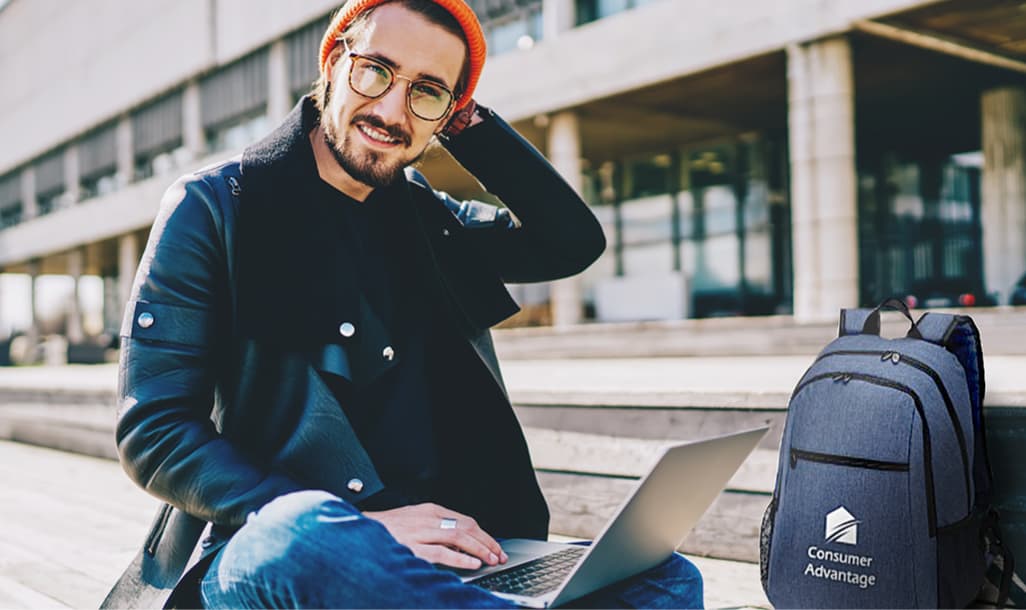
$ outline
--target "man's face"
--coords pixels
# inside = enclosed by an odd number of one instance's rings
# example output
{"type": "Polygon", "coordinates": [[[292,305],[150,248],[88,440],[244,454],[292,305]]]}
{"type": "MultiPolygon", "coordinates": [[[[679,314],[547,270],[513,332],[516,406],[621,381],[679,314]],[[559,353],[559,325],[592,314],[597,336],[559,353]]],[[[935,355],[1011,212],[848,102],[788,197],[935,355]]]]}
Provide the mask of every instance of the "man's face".
{"type": "MultiPolygon", "coordinates": [[[[321,121],[327,145],[344,171],[358,181],[373,187],[385,186],[399,179],[404,168],[417,160],[430,142],[432,135],[443,128],[452,111],[438,121],[426,121],[412,114],[407,103],[407,93],[411,81],[397,77],[391,88],[379,98],[371,99],[354,92],[349,85],[350,60],[341,43],[329,57],[330,87],[321,121]]],[[[462,40],[416,13],[396,4],[386,4],[375,9],[369,18],[366,30],[351,43],[350,51],[374,58],[391,67],[396,74],[411,79],[426,78],[439,81],[454,92],[467,51],[462,40]]]]}

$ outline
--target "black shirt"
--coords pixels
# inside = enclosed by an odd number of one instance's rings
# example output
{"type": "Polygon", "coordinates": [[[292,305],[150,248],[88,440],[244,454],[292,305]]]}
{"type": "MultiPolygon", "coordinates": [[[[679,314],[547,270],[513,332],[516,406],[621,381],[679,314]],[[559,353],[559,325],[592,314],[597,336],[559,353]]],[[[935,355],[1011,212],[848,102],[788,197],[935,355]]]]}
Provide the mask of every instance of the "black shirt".
{"type": "Polygon", "coordinates": [[[423,290],[419,289],[419,261],[415,259],[408,239],[397,233],[392,202],[384,200],[384,190],[375,191],[364,203],[354,200],[319,179],[313,193],[334,212],[340,239],[356,272],[357,285],[373,312],[388,330],[396,356],[396,364],[383,374],[365,383],[353,382],[329,373],[321,374],[337,398],[385,486],[384,490],[358,503],[362,510],[380,510],[431,500],[433,483],[437,475],[437,461],[432,423],[426,352],[435,311],[425,302],[423,290]]]}

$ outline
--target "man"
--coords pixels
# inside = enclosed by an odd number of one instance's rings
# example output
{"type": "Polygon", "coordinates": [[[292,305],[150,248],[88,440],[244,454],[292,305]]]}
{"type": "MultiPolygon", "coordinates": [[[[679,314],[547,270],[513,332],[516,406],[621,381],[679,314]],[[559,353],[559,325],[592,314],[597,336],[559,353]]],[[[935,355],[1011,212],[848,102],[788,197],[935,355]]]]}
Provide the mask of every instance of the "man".
{"type": "MultiPolygon", "coordinates": [[[[475,104],[472,97],[486,54],[479,23],[462,0],[350,0],[334,18],[322,42],[321,79],[277,130],[241,157],[181,179],[167,193],[141,263],[122,331],[118,447],[126,473],[165,503],[140,554],[105,601],[105,606],[147,606],[169,604],[214,607],[504,607],[508,603],[436,566],[471,569],[507,560],[495,537],[547,537],[548,517],[522,434],[504,390],[488,328],[517,311],[503,282],[547,281],[579,273],[605,248],[601,229],[587,207],[539,154],[494,113],[475,104]],[[479,203],[453,201],[409,169],[435,137],[515,214],[479,203]]],[[[701,605],[701,578],[691,564],[676,556],[661,567],[581,600],[593,605],[701,605]]]]}

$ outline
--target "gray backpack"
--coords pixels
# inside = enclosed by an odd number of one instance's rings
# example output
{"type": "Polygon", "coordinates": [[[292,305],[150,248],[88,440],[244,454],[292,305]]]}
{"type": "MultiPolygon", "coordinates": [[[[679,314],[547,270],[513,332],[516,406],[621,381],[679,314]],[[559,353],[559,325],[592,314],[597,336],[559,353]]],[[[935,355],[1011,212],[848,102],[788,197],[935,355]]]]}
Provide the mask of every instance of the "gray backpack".
{"type": "Polygon", "coordinates": [[[1006,596],[1013,564],[997,533],[997,515],[991,504],[992,479],[987,458],[983,420],[984,370],[978,331],[969,316],[926,313],[915,322],[904,303],[892,298],[875,309],[842,310],[839,336],[823,350],[797,385],[791,397],[782,441],[775,491],[762,524],[761,562],[763,586],[774,607],[893,608],[964,607],[976,599],[993,554],[1003,555],[1001,604],[1006,596]],[[906,338],[880,338],[880,310],[900,310],[912,324],[906,338]]]}

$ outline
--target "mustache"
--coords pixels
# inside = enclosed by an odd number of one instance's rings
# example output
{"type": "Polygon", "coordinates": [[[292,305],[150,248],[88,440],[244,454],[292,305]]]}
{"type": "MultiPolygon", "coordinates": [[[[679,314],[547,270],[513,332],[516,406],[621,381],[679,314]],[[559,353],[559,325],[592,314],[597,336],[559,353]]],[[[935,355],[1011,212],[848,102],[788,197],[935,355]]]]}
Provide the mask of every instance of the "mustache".
{"type": "Polygon", "coordinates": [[[353,117],[352,123],[363,122],[371,126],[386,132],[389,136],[398,140],[408,146],[411,144],[411,136],[404,130],[400,127],[395,125],[387,125],[379,116],[368,114],[361,114],[353,117]]]}

